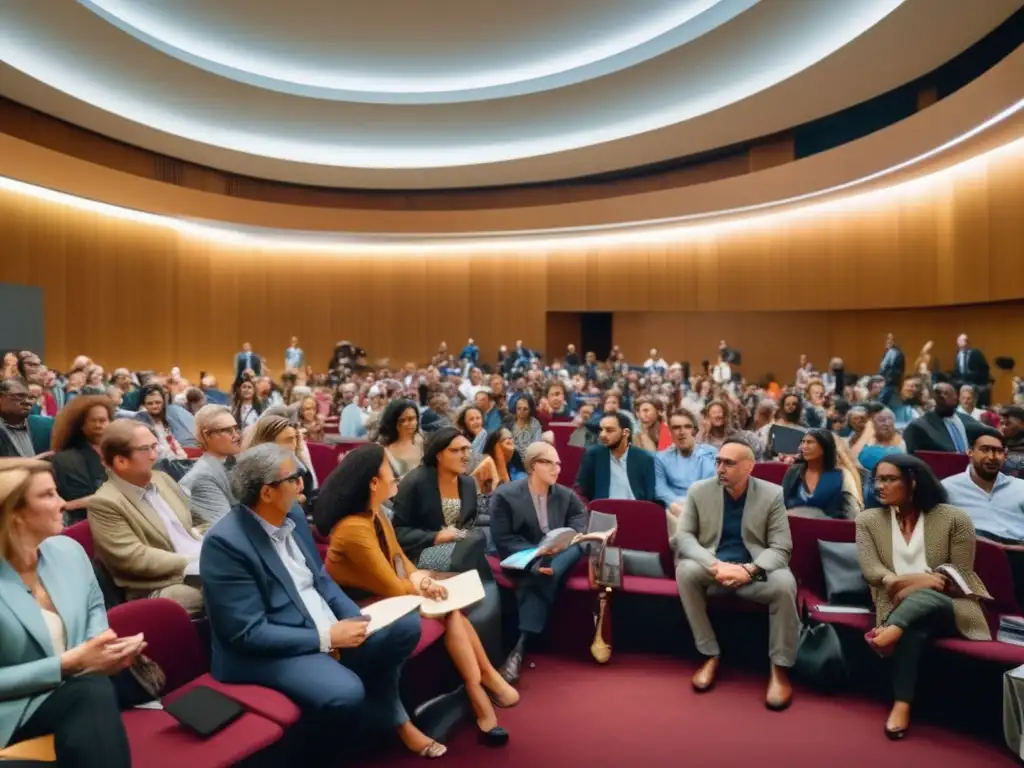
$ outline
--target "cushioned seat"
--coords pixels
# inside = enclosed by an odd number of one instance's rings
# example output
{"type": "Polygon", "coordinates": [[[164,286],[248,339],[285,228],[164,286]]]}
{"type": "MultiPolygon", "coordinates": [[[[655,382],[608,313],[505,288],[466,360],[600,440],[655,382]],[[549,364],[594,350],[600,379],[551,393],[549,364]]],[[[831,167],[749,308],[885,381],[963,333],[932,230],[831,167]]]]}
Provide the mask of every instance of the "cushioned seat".
{"type": "Polygon", "coordinates": [[[243,705],[248,710],[286,728],[297,722],[301,714],[300,708],[286,696],[275,690],[256,685],[228,684],[219,682],[208,673],[202,675],[163,697],[164,704],[172,702],[188,691],[198,686],[205,686],[218,691],[243,705]]]}
{"type": "Polygon", "coordinates": [[[491,568],[495,580],[499,587],[510,589],[514,589],[514,583],[501,567],[499,558],[494,555],[487,555],[487,560],[491,568]]]}
{"type": "Polygon", "coordinates": [[[589,578],[589,574],[585,573],[579,573],[575,572],[568,576],[565,582],[565,589],[577,592],[588,592],[593,591],[589,578]]]}
{"type": "Polygon", "coordinates": [[[623,593],[632,594],[657,595],[679,599],[679,593],[676,581],[672,578],[663,578],[639,576],[624,575],[622,589],[623,593]]]}
{"type": "Polygon", "coordinates": [[[423,617],[421,621],[421,636],[419,641],[410,658],[414,658],[433,644],[433,643],[444,635],[445,627],[444,623],[441,619],[423,617]]]}
{"type": "Polygon", "coordinates": [[[204,739],[180,724],[166,712],[135,709],[122,713],[129,739],[133,764],[147,768],[216,768],[232,766],[278,741],[284,734],[279,725],[257,714],[246,713],[215,735],[204,739]]]}
{"type": "Polygon", "coordinates": [[[961,638],[942,638],[935,641],[935,647],[942,650],[964,655],[978,660],[1000,665],[1010,668],[1024,664],[1024,647],[996,641],[974,641],[961,638]]]}
{"type": "Polygon", "coordinates": [[[83,520],[63,529],[62,533],[78,542],[84,549],[90,560],[93,560],[95,556],[95,549],[91,529],[87,520],[83,520]]]}

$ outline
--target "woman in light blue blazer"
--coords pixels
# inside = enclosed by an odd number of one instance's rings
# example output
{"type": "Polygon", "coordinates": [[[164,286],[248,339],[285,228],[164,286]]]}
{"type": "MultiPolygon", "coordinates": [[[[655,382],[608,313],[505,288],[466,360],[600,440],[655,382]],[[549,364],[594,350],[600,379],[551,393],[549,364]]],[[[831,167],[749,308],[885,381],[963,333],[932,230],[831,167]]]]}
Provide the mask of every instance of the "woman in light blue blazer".
{"type": "Polygon", "coordinates": [[[49,463],[27,459],[1,459],[0,464],[0,694],[0,747],[52,733],[57,762],[61,767],[96,766],[118,768],[131,765],[129,746],[111,676],[129,667],[145,645],[140,637],[119,639],[108,626],[103,599],[90,562],[79,543],[61,534],[64,501],[58,494],[49,463]]]}

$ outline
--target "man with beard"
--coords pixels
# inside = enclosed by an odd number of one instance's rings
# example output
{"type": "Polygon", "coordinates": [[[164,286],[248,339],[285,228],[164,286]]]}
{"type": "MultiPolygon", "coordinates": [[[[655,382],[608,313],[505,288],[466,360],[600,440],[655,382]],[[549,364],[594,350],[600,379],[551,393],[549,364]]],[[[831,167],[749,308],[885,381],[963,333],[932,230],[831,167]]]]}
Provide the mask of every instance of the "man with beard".
{"type": "Polygon", "coordinates": [[[747,443],[731,438],[723,444],[716,459],[717,478],[700,481],[689,487],[677,532],[671,544],[677,556],[676,579],[681,601],[698,650],[706,658],[690,681],[697,692],[707,692],[714,686],[719,663],[720,649],[707,613],[707,596],[730,595],[769,606],[769,653],[771,668],[765,703],[770,710],[780,711],[788,707],[793,697],[787,671],[796,660],[800,629],[794,576],[788,567],[792,550],[792,537],[780,486],[751,477],[755,456],[747,443]]]}
{"type": "Polygon", "coordinates": [[[48,417],[30,415],[33,404],[33,398],[25,382],[21,379],[15,378],[0,381],[0,457],[46,458],[53,419],[48,417]]]}
{"type": "Polygon", "coordinates": [[[613,411],[605,414],[600,420],[599,445],[592,447],[583,455],[575,484],[586,499],[618,499],[656,501],[654,460],[651,454],[635,446],[631,447],[632,422],[622,411],[613,411]]]}
{"type": "Polygon", "coordinates": [[[1024,599],[1024,481],[1000,472],[1007,455],[1005,437],[994,429],[984,427],[974,440],[968,453],[970,464],[964,472],[947,478],[942,482],[949,496],[949,503],[966,511],[974,523],[977,536],[1005,545],[1013,573],[1018,600],[1024,599]]]}
{"type": "Polygon", "coordinates": [[[967,453],[969,447],[980,432],[984,429],[984,425],[967,415],[957,413],[958,399],[956,389],[948,382],[939,382],[933,389],[935,404],[934,410],[923,415],[908,424],[903,434],[907,452],[913,454],[922,450],[927,451],[967,453]]]}

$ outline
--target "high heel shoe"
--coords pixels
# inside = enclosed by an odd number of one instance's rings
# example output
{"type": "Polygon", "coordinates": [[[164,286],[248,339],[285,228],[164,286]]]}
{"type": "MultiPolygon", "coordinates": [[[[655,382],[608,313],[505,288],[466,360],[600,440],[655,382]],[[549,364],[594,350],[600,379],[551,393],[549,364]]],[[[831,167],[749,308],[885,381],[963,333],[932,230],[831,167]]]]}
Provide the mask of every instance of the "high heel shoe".
{"type": "Polygon", "coordinates": [[[484,731],[478,728],[478,741],[482,744],[489,747],[501,747],[506,745],[509,740],[509,735],[505,729],[497,726],[488,731],[484,731]]]}
{"type": "Polygon", "coordinates": [[[907,735],[910,727],[906,727],[897,729],[891,729],[886,725],[884,728],[885,734],[888,739],[892,741],[898,741],[904,739],[907,735]]]}

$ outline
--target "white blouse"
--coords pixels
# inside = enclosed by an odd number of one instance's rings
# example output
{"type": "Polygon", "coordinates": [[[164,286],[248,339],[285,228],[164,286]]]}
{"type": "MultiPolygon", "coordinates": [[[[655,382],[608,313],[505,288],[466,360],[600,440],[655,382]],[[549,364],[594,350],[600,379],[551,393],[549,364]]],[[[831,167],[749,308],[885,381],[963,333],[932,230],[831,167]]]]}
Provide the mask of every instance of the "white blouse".
{"type": "Polygon", "coordinates": [[[55,656],[60,656],[67,650],[66,645],[66,632],[64,624],[61,618],[57,613],[41,607],[42,614],[51,638],[52,643],[55,656]]]}
{"type": "Polygon", "coordinates": [[[924,535],[924,514],[919,515],[909,541],[905,539],[899,524],[895,506],[890,511],[891,517],[893,549],[892,555],[893,569],[897,575],[925,573],[929,572],[926,557],[924,535]]]}

